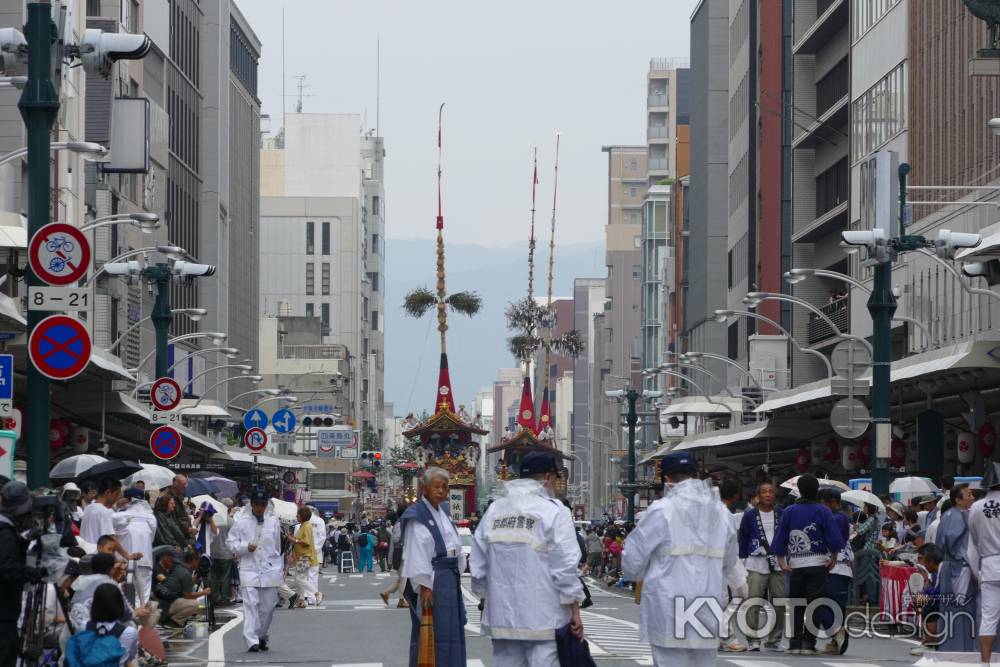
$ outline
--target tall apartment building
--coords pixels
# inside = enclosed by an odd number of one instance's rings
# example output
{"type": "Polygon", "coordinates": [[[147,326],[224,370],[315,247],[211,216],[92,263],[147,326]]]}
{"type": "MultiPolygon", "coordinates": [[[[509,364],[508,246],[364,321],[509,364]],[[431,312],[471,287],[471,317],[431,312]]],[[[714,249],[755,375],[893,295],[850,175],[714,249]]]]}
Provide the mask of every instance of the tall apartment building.
{"type": "MultiPolygon", "coordinates": [[[[848,228],[850,192],[851,154],[850,106],[852,66],[851,25],[852,2],[829,3],[823,0],[796,0],[794,10],[793,55],[794,108],[789,110],[795,121],[793,144],[793,178],[794,190],[792,236],[794,244],[793,261],[795,267],[804,266],[850,273],[848,259],[840,247],[841,232],[848,228]]],[[[832,296],[842,293],[843,283],[811,279],[794,285],[793,294],[824,309],[842,331],[850,328],[850,306],[832,296]]],[[[822,349],[831,347],[837,340],[827,326],[800,308],[794,308],[791,333],[803,344],[822,349]]],[[[794,353],[793,382],[797,385],[825,376],[825,368],[813,356],[794,353]]]]}
{"type": "MultiPolygon", "coordinates": [[[[691,15],[691,171],[689,185],[685,199],[687,210],[685,252],[686,280],[683,316],[683,323],[679,323],[678,336],[686,341],[687,349],[726,355],[728,348],[726,328],[711,319],[714,310],[726,308],[727,299],[727,276],[721,269],[727,265],[729,204],[728,194],[729,180],[728,151],[729,124],[729,59],[717,56],[727,52],[729,41],[729,0],[702,0],[691,15]]],[[[702,378],[702,386],[711,394],[722,388],[708,378],[702,378]]]]}
{"type": "Polygon", "coordinates": [[[592,427],[596,420],[591,410],[592,394],[599,389],[593,387],[594,368],[599,368],[600,360],[595,342],[595,316],[604,311],[606,278],[575,278],[574,283],[574,326],[584,340],[584,351],[573,363],[573,395],[571,443],[589,449],[589,456],[581,457],[580,479],[581,489],[588,505],[589,516],[595,516],[597,481],[594,476],[595,464],[606,452],[600,447],[601,429],[592,427]]]}
{"type": "MultiPolygon", "coordinates": [[[[257,96],[257,65],[262,44],[232,0],[208,0],[202,3],[201,60],[203,94],[201,119],[203,191],[200,200],[199,260],[217,265],[217,273],[199,286],[203,306],[210,310],[200,325],[207,331],[219,330],[229,333],[228,345],[242,350],[241,359],[249,359],[255,365],[258,358],[259,289],[257,267],[248,259],[258,257],[260,185],[260,101],[257,96]]],[[[228,383],[217,388],[213,397],[226,404],[228,396],[244,392],[245,388],[228,383]]],[[[248,397],[241,400],[245,408],[255,399],[248,397]]],[[[209,375],[216,382],[223,378],[209,375]]]]}
{"type": "MultiPolygon", "coordinates": [[[[689,167],[686,134],[689,121],[690,71],[686,66],[686,61],[664,58],[654,58],[650,62],[647,78],[647,140],[648,152],[647,169],[648,191],[643,205],[642,224],[642,283],[641,290],[642,368],[649,368],[662,364],[665,345],[665,318],[663,294],[663,277],[666,265],[671,261],[672,244],[669,239],[670,211],[670,188],[676,177],[688,173],[689,167]]],[[[654,376],[644,381],[651,386],[658,379],[654,376]]]]}
{"type": "Polygon", "coordinates": [[[384,192],[382,184],[384,154],[381,138],[362,135],[359,114],[287,113],[281,148],[273,141],[262,153],[260,272],[260,305],[263,316],[299,316],[319,319],[322,343],[346,347],[349,362],[350,414],[343,416],[361,429],[379,430],[383,399],[384,353],[382,346],[384,331],[384,192]]]}

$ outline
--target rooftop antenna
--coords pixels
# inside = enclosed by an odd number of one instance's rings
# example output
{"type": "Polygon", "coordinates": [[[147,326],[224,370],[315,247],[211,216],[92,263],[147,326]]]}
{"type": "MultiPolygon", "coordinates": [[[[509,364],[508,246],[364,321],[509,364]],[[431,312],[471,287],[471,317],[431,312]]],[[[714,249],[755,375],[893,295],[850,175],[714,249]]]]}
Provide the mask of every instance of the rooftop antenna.
{"type": "Polygon", "coordinates": [[[304,94],[304,89],[310,87],[308,84],[305,84],[306,75],[296,75],[290,78],[297,78],[297,90],[298,88],[296,107],[296,113],[302,113],[303,107],[303,98],[307,96],[313,96],[309,94],[304,94]]]}

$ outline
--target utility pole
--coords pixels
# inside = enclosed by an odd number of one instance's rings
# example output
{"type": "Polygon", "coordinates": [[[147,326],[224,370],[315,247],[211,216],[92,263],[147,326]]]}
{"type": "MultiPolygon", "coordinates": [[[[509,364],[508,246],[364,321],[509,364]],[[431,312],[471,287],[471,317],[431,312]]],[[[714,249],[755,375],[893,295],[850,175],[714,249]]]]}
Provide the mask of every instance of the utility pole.
{"type": "MultiPolygon", "coordinates": [[[[26,127],[28,172],[28,239],[32,238],[42,227],[50,222],[51,201],[50,182],[50,133],[59,108],[59,101],[52,80],[51,53],[56,34],[51,18],[51,5],[43,2],[27,3],[28,14],[25,36],[28,46],[28,76],[18,106],[26,127]]],[[[29,487],[36,488],[48,485],[49,457],[49,409],[50,393],[49,380],[28,362],[26,372],[26,399],[29,407],[26,423],[27,463],[27,479],[29,487]]],[[[48,313],[29,309],[27,317],[27,336],[48,313]]],[[[25,280],[28,288],[44,286],[43,282],[28,267],[25,280]]]]}
{"type": "Polygon", "coordinates": [[[162,378],[168,375],[168,342],[169,329],[172,319],[170,301],[170,286],[172,274],[169,266],[163,262],[147,267],[143,272],[144,277],[151,282],[155,282],[157,287],[157,293],[151,316],[155,331],[155,378],[162,378]]]}

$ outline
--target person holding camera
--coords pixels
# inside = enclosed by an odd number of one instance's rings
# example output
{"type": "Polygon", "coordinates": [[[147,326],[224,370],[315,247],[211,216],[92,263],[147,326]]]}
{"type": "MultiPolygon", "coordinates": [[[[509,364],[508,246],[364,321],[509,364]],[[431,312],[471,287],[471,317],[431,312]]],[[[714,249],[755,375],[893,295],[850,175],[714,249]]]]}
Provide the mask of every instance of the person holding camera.
{"type": "Polygon", "coordinates": [[[211,595],[211,589],[206,587],[198,591],[194,591],[194,571],[198,568],[199,555],[190,548],[183,553],[182,562],[176,562],[176,553],[171,549],[164,549],[161,553],[158,563],[162,572],[156,577],[157,582],[154,588],[154,594],[166,611],[167,619],[176,626],[183,626],[189,618],[198,613],[198,599],[211,595]]]}
{"type": "Polygon", "coordinates": [[[22,610],[23,585],[40,581],[44,572],[26,565],[28,541],[21,535],[32,527],[32,498],[26,486],[20,482],[13,481],[5,484],[0,492],[0,667],[12,667],[16,664],[19,638],[17,623],[22,610]]]}

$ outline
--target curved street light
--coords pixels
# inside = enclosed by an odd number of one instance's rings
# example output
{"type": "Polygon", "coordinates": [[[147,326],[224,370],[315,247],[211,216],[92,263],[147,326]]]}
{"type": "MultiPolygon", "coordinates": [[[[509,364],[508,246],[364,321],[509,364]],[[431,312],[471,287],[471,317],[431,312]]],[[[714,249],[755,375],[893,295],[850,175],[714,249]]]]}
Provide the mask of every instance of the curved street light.
{"type": "Polygon", "coordinates": [[[725,323],[729,317],[737,316],[742,317],[747,317],[767,323],[774,327],[784,335],[788,341],[789,346],[794,346],[799,352],[806,353],[816,356],[823,361],[828,373],[828,378],[832,378],[834,374],[831,362],[822,352],[806,347],[802,347],[792,335],[777,322],[767,317],[751,311],[721,310],[715,310],[713,319],[719,323],[725,323]]]}
{"type": "Polygon", "coordinates": [[[134,212],[136,213],[110,215],[95,219],[79,228],[80,232],[91,231],[98,228],[122,224],[129,224],[137,228],[144,233],[151,233],[160,227],[158,214],[146,212],[134,212]]]}
{"type": "Polygon", "coordinates": [[[718,360],[736,368],[743,374],[747,376],[756,385],[759,390],[764,390],[757,378],[753,376],[749,369],[745,369],[742,365],[726,356],[713,353],[709,353],[696,351],[692,351],[680,355],[682,359],[697,361],[704,358],[718,360]]]}
{"type": "Polygon", "coordinates": [[[726,392],[731,398],[747,398],[743,396],[738,397],[729,389],[726,382],[720,377],[713,373],[703,366],[692,363],[669,362],[660,365],[657,369],[649,369],[652,373],[656,373],[663,369],[677,369],[690,368],[694,370],[699,370],[705,374],[710,379],[718,383],[722,390],[726,392]]]}
{"type": "Polygon", "coordinates": [[[223,354],[229,359],[236,359],[240,354],[240,349],[233,347],[215,347],[213,348],[205,348],[194,350],[183,356],[168,367],[168,373],[176,367],[190,358],[204,354],[209,354],[214,352],[223,354]]]}
{"type": "MultiPolygon", "coordinates": [[[[202,403],[210,392],[222,385],[231,382],[239,380],[249,380],[256,384],[262,381],[263,376],[259,375],[246,375],[239,375],[223,379],[206,389],[203,393],[192,405],[182,408],[181,411],[195,408],[202,403]]],[[[253,392],[246,392],[238,396],[242,396],[253,392]]]]}
{"type": "Polygon", "coordinates": [[[853,340],[857,341],[867,349],[870,355],[874,358],[874,351],[872,346],[868,341],[861,337],[855,335],[842,332],[830,318],[817,307],[805,300],[800,298],[784,294],[765,292],[748,292],[747,296],[751,301],[749,307],[753,308],[762,301],[769,300],[785,301],[805,308],[816,315],[830,327],[837,337],[847,340],[853,340]]]}
{"type": "Polygon", "coordinates": [[[715,405],[719,405],[725,408],[730,414],[731,418],[735,416],[733,409],[725,403],[721,403],[715,400],[706,392],[702,386],[689,377],[679,372],[661,368],[658,371],[659,373],[669,375],[680,379],[686,381],[701,393],[701,395],[709,403],[715,405]]]}
{"type": "MultiPolygon", "coordinates": [[[[168,345],[187,340],[206,337],[211,339],[216,345],[220,345],[228,338],[227,334],[220,332],[196,332],[178,336],[167,340],[168,345]]],[[[156,351],[154,350],[141,359],[138,365],[133,369],[129,369],[131,373],[135,374],[152,358],[156,351]]],[[[216,351],[218,348],[209,348],[209,351],[216,351]]]]}
{"type": "Polygon", "coordinates": [[[968,293],[1000,299],[1000,293],[987,289],[973,287],[965,282],[961,273],[949,263],[937,255],[934,251],[924,248],[916,249],[916,251],[934,260],[948,270],[955,277],[962,289],[968,293]]]}
{"type": "MultiPolygon", "coordinates": [[[[295,403],[299,402],[299,398],[295,396],[286,395],[282,395],[265,398],[252,405],[248,410],[234,406],[237,410],[242,410],[244,413],[257,408],[262,404],[270,401],[279,400],[283,400],[289,403],[295,403]]],[[[231,406],[231,404],[227,404],[227,408],[231,406]]]]}
{"type": "Polygon", "coordinates": [[[228,408],[233,407],[233,403],[237,400],[243,397],[255,394],[261,394],[273,397],[278,397],[283,394],[282,390],[278,388],[258,388],[239,394],[231,398],[225,407],[228,408]]]}
{"type": "MultiPolygon", "coordinates": [[[[70,141],[66,142],[54,142],[50,144],[51,151],[62,150],[67,150],[71,152],[86,156],[90,156],[94,159],[99,159],[104,157],[109,153],[108,149],[98,143],[82,141],[70,141]]],[[[0,166],[9,163],[28,154],[28,147],[22,147],[0,158],[0,166]]]]}
{"type": "MultiPolygon", "coordinates": [[[[830,270],[806,268],[794,268],[784,274],[785,281],[791,284],[797,284],[812,276],[816,276],[839,280],[849,284],[853,287],[867,294],[871,295],[872,289],[849,275],[830,270]]],[[[899,315],[894,315],[892,320],[908,323],[919,329],[923,335],[926,341],[930,341],[930,333],[925,324],[911,317],[899,315]]]]}
{"type": "MultiPolygon", "coordinates": [[[[191,321],[196,322],[200,321],[207,313],[207,309],[201,308],[180,308],[171,310],[171,314],[178,315],[186,315],[191,321]]],[[[151,319],[152,315],[148,315],[131,325],[108,347],[104,350],[110,353],[121,344],[126,337],[137,327],[151,319]]]]}

